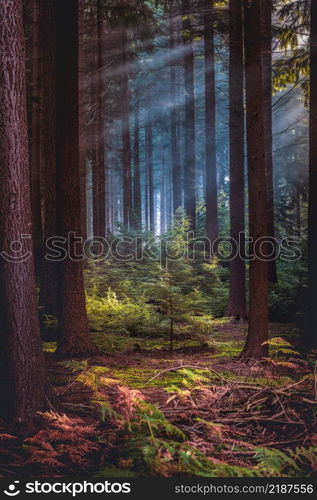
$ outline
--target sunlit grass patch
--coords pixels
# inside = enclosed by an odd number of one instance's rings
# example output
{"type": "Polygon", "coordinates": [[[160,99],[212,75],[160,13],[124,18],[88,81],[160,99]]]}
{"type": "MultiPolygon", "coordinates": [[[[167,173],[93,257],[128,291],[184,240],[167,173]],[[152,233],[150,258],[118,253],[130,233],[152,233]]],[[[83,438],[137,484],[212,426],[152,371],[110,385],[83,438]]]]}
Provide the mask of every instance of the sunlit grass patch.
{"type": "Polygon", "coordinates": [[[162,388],[166,386],[171,384],[180,385],[183,378],[182,374],[177,371],[166,372],[158,377],[160,370],[156,370],[135,368],[125,368],[123,369],[111,369],[111,374],[114,378],[119,380],[122,384],[134,389],[142,389],[145,385],[149,388],[153,387],[162,388]]]}

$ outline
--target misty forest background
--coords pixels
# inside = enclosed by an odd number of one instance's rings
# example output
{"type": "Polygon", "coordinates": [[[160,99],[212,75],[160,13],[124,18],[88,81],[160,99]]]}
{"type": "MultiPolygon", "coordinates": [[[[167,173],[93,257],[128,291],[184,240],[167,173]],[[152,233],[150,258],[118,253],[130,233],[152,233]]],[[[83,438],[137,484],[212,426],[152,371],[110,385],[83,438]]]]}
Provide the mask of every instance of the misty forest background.
{"type": "Polygon", "coordinates": [[[310,476],[316,473],[316,443],[317,230],[317,0],[2,0],[0,7],[0,250],[0,348],[1,364],[0,475],[11,477],[32,472],[33,476],[83,474],[99,476],[310,476]],[[261,246],[273,259],[243,258],[258,247],[247,239],[277,241],[261,246]],[[230,259],[230,247],[224,243],[212,254],[207,244],[230,238],[238,242],[238,255],[230,259]],[[101,254],[103,238],[115,250],[105,257],[101,254]],[[69,240],[69,252],[65,243],[52,243],[55,237],[69,240]],[[78,258],[84,247],[75,237],[82,237],[87,258],[78,258]],[[143,258],[129,257],[144,248],[143,258]],[[146,241],[159,258],[152,259],[146,241]]]}

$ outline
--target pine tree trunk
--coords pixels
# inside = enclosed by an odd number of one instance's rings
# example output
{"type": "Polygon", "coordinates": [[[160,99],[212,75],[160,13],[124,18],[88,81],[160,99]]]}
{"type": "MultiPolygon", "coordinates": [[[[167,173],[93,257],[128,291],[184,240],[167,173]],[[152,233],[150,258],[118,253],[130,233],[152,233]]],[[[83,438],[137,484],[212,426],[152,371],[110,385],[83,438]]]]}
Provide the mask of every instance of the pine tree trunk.
{"type": "Polygon", "coordinates": [[[165,163],[164,148],[162,148],[161,163],[161,178],[160,199],[160,234],[164,234],[166,227],[166,208],[167,210],[166,203],[166,191],[165,178],[166,174],[165,169],[165,163]]]}
{"type": "Polygon", "coordinates": [[[148,189],[149,203],[149,230],[154,233],[155,229],[155,206],[154,195],[155,197],[154,188],[154,183],[153,160],[153,131],[152,129],[153,125],[148,116],[148,121],[146,125],[146,136],[147,158],[148,180],[149,191],[148,189]]]}
{"type": "Polygon", "coordinates": [[[42,129],[41,125],[42,121],[42,111],[43,107],[42,98],[43,87],[42,80],[42,58],[40,38],[40,29],[42,21],[40,15],[40,0],[32,0],[32,25],[31,36],[32,44],[30,57],[31,55],[31,94],[29,97],[31,101],[30,116],[30,158],[31,180],[31,198],[32,216],[33,238],[36,272],[38,272],[41,261],[42,238],[41,197],[41,184],[42,152],[41,147],[42,139],[41,137],[42,129]]]}
{"type": "Polygon", "coordinates": [[[86,75],[86,54],[85,45],[86,41],[84,36],[85,32],[85,0],[80,3],[81,11],[79,17],[79,52],[78,56],[79,60],[79,135],[79,158],[81,182],[81,215],[82,235],[84,240],[86,240],[88,236],[87,217],[87,171],[86,162],[87,158],[86,125],[86,86],[87,82],[86,75]]]}
{"type": "MultiPolygon", "coordinates": [[[[79,157],[79,140],[78,49],[78,24],[79,4],[78,0],[57,0],[57,147],[57,209],[58,235],[67,239],[73,231],[77,237],[81,237],[81,203],[79,157]]],[[[58,262],[58,310],[59,332],[58,355],[65,357],[76,356],[94,352],[95,348],[89,336],[87,316],[86,311],[82,261],[76,257],[80,252],[82,244],[77,244],[76,252],[67,252],[67,257],[58,262]]]]}
{"type": "Polygon", "coordinates": [[[308,223],[308,283],[309,287],[308,300],[308,332],[309,342],[312,347],[316,347],[317,343],[317,309],[316,305],[317,289],[317,233],[316,229],[317,211],[317,199],[316,195],[317,191],[317,115],[317,3],[312,0],[311,5],[310,51],[310,126],[309,173],[309,200],[308,223]]]}
{"type": "Polygon", "coordinates": [[[56,264],[55,262],[45,258],[46,252],[46,243],[48,239],[56,236],[56,142],[55,138],[56,130],[56,22],[56,8],[54,3],[50,0],[41,0],[41,42],[43,57],[43,105],[42,118],[44,125],[42,131],[42,147],[43,165],[42,174],[43,196],[43,253],[41,265],[40,288],[40,298],[39,302],[41,307],[40,311],[42,320],[48,315],[56,315],[57,311],[57,283],[56,264]]]}
{"type": "Polygon", "coordinates": [[[296,223],[295,221],[296,227],[296,237],[297,235],[300,239],[302,236],[302,232],[301,213],[301,194],[300,189],[298,186],[296,189],[296,223]]]}
{"type": "Polygon", "coordinates": [[[194,56],[193,43],[192,26],[190,13],[191,7],[191,0],[182,0],[183,22],[183,40],[185,53],[184,58],[185,99],[185,141],[184,192],[184,198],[185,212],[188,217],[191,230],[195,231],[196,223],[196,170],[195,147],[196,140],[195,135],[195,101],[194,78],[194,56]]]}
{"type": "Polygon", "coordinates": [[[179,100],[178,92],[176,86],[176,44],[175,37],[176,23],[175,21],[176,11],[173,7],[173,3],[171,3],[170,11],[169,34],[169,45],[171,53],[170,68],[170,74],[171,96],[172,105],[170,117],[171,125],[171,139],[172,173],[173,204],[173,211],[175,212],[181,205],[181,163],[179,143],[179,138],[177,132],[178,98],[179,100]]]}
{"type": "MultiPolygon", "coordinates": [[[[267,235],[271,238],[275,238],[274,210],[273,168],[272,139],[272,0],[266,0],[261,4],[263,5],[262,24],[262,38],[263,47],[262,52],[263,56],[263,71],[264,93],[264,107],[265,129],[266,153],[266,169],[268,216],[268,224],[267,235]]],[[[268,263],[269,282],[275,283],[278,281],[277,277],[276,260],[274,259],[268,263]]],[[[270,247],[267,252],[271,252],[270,247]]]]}
{"type": "Polygon", "coordinates": [[[123,222],[125,226],[129,227],[133,213],[132,208],[132,188],[131,165],[131,145],[130,134],[129,113],[130,103],[129,80],[127,44],[127,35],[125,27],[122,27],[121,31],[122,41],[121,53],[122,63],[121,91],[122,103],[122,136],[123,158],[123,222]]]}
{"type": "Polygon", "coordinates": [[[32,255],[32,220],[30,190],[30,178],[27,127],[25,57],[24,37],[22,15],[22,0],[8,0],[0,3],[0,92],[1,98],[0,131],[1,140],[0,157],[0,244],[2,254],[0,261],[0,389],[0,406],[2,415],[12,422],[28,425],[37,412],[44,409],[46,404],[46,393],[48,389],[44,358],[40,343],[35,284],[34,261],[32,255]],[[20,241],[22,245],[22,251],[12,260],[11,242],[20,241]],[[22,240],[21,235],[26,235],[22,240]]]}
{"type": "Polygon", "coordinates": [[[148,156],[147,135],[147,130],[145,125],[145,148],[146,152],[145,154],[146,158],[145,165],[144,194],[144,218],[145,222],[144,227],[145,231],[149,231],[149,187],[148,156]]]}
{"type": "Polygon", "coordinates": [[[173,221],[174,217],[173,218],[174,213],[173,206],[173,192],[172,185],[173,187],[172,180],[173,175],[171,166],[170,164],[167,173],[167,181],[164,182],[165,186],[165,230],[166,230],[172,226],[173,221]]]}
{"type": "Polygon", "coordinates": [[[134,225],[136,229],[141,229],[142,216],[141,207],[141,188],[140,165],[140,141],[139,137],[140,131],[140,108],[139,95],[137,91],[135,98],[136,102],[135,106],[134,119],[134,162],[133,185],[133,191],[134,213],[134,225]]]}
{"type": "Polygon", "coordinates": [[[97,29],[98,41],[97,74],[97,107],[96,134],[95,138],[96,144],[96,160],[93,167],[93,197],[93,217],[94,237],[105,237],[106,229],[106,224],[105,215],[106,211],[105,188],[105,143],[104,136],[105,130],[103,106],[103,81],[102,77],[103,73],[103,19],[101,0],[97,0],[97,29]]]}
{"type": "Polygon", "coordinates": [[[213,0],[204,0],[204,43],[205,53],[204,57],[205,61],[205,139],[206,146],[205,150],[206,158],[206,235],[212,243],[218,238],[218,220],[217,197],[217,176],[216,153],[216,110],[215,87],[214,49],[214,31],[213,26],[214,18],[212,10],[214,5],[213,0]]]}
{"type": "Polygon", "coordinates": [[[230,263],[230,289],[227,315],[238,320],[246,320],[246,295],[245,272],[245,263],[242,257],[244,253],[245,211],[245,186],[244,163],[244,99],[243,90],[244,86],[243,55],[243,0],[230,0],[229,8],[230,14],[229,39],[229,98],[230,102],[229,113],[230,157],[230,236],[237,244],[239,248],[239,253],[230,263]]]}
{"type": "MultiPolygon", "coordinates": [[[[246,91],[248,166],[249,196],[249,234],[252,239],[251,250],[256,249],[259,253],[259,246],[255,243],[267,236],[267,191],[266,176],[264,124],[263,88],[261,29],[261,0],[244,0],[244,37],[245,59],[246,91]]],[[[246,344],[239,359],[246,361],[250,359],[260,359],[268,354],[267,344],[263,344],[268,340],[268,268],[267,261],[257,257],[250,260],[249,319],[249,326],[246,344]]]]}

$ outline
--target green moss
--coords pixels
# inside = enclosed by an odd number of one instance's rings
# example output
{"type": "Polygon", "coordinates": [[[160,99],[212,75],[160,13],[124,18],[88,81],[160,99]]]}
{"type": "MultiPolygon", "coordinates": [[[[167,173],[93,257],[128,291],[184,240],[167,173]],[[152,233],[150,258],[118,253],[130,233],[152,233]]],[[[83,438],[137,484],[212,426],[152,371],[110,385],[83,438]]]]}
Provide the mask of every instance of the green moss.
{"type": "Polygon", "coordinates": [[[294,382],[295,378],[284,376],[279,376],[275,378],[269,377],[259,377],[253,376],[239,375],[228,370],[224,370],[217,372],[221,375],[226,379],[231,380],[238,382],[251,383],[255,383],[259,385],[274,387],[281,387],[285,386],[294,382]]]}
{"type": "MultiPolygon", "coordinates": [[[[143,388],[146,383],[153,377],[160,373],[160,370],[155,370],[135,368],[125,368],[123,369],[109,369],[109,375],[114,378],[119,380],[123,384],[135,389],[139,389],[143,388]]],[[[147,387],[163,387],[167,385],[173,384],[180,385],[183,377],[180,373],[176,372],[167,372],[165,374],[156,378],[147,384],[147,387]]]]}

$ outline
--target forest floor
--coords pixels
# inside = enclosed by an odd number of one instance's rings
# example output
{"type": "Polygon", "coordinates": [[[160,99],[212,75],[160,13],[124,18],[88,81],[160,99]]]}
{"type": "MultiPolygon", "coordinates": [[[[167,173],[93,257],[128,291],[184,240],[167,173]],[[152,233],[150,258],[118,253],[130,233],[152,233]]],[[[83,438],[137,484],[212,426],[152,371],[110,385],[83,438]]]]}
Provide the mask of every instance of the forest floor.
{"type": "Polygon", "coordinates": [[[59,476],[76,475],[120,477],[155,475],[160,476],[187,475],[194,476],[303,476],[317,473],[317,428],[316,424],[317,388],[315,353],[305,359],[301,354],[296,330],[292,325],[271,324],[271,336],[281,342],[269,360],[251,365],[239,364],[237,357],[242,348],[246,333],[246,324],[225,322],[216,323],[211,342],[204,344],[188,339],[176,339],[173,353],[168,350],[168,341],[95,333],[94,338],[101,351],[99,355],[88,359],[59,361],[54,358],[55,343],[45,342],[44,346],[49,362],[49,370],[55,396],[50,403],[50,410],[39,415],[37,425],[26,434],[12,427],[5,430],[0,424],[0,476],[59,476]],[[292,346],[285,347],[281,339],[287,340],[292,346]]]}

